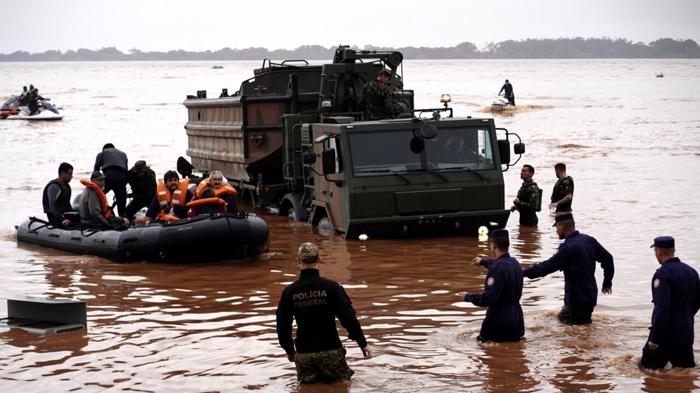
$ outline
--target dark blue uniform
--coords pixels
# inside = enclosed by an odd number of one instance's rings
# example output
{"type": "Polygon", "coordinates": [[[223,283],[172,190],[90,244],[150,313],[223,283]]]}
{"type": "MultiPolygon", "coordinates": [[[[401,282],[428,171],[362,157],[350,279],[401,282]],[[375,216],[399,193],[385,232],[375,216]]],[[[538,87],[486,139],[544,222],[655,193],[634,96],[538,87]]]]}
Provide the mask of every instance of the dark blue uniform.
{"type": "Polygon", "coordinates": [[[614,263],[612,255],[598,243],[596,239],[587,235],[574,231],[560,245],[557,252],[550,258],[542,263],[536,264],[524,270],[523,275],[529,279],[543,277],[556,271],[563,271],[565,280],[565,289],[564,306],[560,314],[560,319],[567,323],[576,324],[590,323],[592,312],[597,303],[597,285],[595,277],[595,261],[600,262],[604,272],[603,288],[611,288],[614,274],[614,263]]]}
{"type": "Polygon", "coordinates": [[[674,257],[666,260],[653,276],[652,283],[652,292],[654,307],[652,317],[652,324],[650,328],[649,341],[658,345],[657,349],[651,351],[646,344],[643,349],[642,366],[649,368],[662,368],[670,361],[674,367],[694,367],[693,347],[694,337],[694,317],[700,307],[700,279],[696,270],[674,257]]]}
{"type": "Polygon", "coordinates": [[[481,264],[488,269],[485,282],[484,292],[480,294],[466,294],[464,300],[481,307],[488,307],[480,332],[479,339],[483,341],[518,341],[524,334],[524,325],[523,314],[520,302],[523,285],[523,272],[517,260],[506,253],[495,260],[482,259],[481,264]]]}

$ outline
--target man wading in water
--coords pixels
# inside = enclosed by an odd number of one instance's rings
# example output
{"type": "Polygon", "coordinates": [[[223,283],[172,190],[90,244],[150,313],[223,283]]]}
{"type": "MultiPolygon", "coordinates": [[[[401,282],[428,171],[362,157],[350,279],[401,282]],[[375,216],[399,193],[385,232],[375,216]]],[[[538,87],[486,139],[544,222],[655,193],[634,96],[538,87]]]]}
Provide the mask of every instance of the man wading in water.
{"type": "Polygon", "coordinates": [[[365,358],[371,358],[371,350],[367,343],[349,297],[342,286],[334,281],[321,277],[318,269],[319,253],[315,244],[307,242],[299,247],[297,257],[300,269],[299,279],[283,290],[276,313],[276,325],[279,343],[285,351],[289,360],[295,362],[298,381],[303,383],[330,382],[350,379],[354,372],[347,364],[345,358],[346,352],[340,340],[335,323],[336,315],[347,332],[350,339],[357,342],[365,358]],[[296,340],[292,340],[292,324],[295,317],[297,324],[296,340]]]}

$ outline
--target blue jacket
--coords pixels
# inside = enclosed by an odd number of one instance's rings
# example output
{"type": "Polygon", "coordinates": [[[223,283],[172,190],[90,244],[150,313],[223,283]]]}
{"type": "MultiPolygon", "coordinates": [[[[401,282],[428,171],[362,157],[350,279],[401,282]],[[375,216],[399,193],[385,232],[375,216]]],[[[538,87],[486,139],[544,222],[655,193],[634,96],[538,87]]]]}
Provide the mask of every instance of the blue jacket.
{"type": "Polygon", "coordinates": [[[532,266],[524,270],[524,276],[531,279],[545,276],[556,271],[563,271],[565,280],[565,290],[564,305],[573,312],[592,312],[597,303],[597,285],[595,277],[595,262],[599,261],[604,271],[603,288],[611,288],[614,274],[614,265],[613,256],[604,248],[593,237],[574,231],[560,245],[557,252],[546,261],[532,266]]]}
{"type": "Polygon", "coordinates": [[[480,335],[483,340],[498,341],[512,341],[520,339],[524,334],[524,325],[523,314],[520,302],[523,285],[523,272],[517,260],[506,253],[495,260],[482,259],[481,264],[488,269],[485,281],[483,294],[466,294],[464,300],[481,307],[488,307],[485,318],[482,324],[480,335]]]}
{"type": "Polygon", "coordinates": [[[654,306],[650,331],[649,341],[658,344],[671,344],[692,345],[694,338],[694,317],[700,307],[700,279],[696,270],[674,257],[669,259],[658,268],[652,279],[652,293],[654,306]]]}

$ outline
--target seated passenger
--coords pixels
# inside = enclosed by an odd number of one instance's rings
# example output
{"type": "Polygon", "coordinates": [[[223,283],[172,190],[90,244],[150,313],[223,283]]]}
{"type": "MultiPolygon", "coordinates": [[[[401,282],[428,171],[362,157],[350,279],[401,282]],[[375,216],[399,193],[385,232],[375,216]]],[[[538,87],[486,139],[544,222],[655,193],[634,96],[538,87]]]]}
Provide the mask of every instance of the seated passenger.
{"type": "Polygon", "coordinates": [[[198,198],[188,203],[187,205],[190,209],[190,216],[205,215],[209,215],[227,212],[227,204],[223,199],[216,197],[214,189],[210,187],[208,187],[203,190],[198,198]]]}
{"type": "Polygon", "coordinates": [[[94,171],[91,176],[90,180],[81,179],[81,183],[86,187],[80,197],[80,218],[83,225],[90,228],[101,229],[120,229],[128,226],[129,222],[127,219],[114,216],[114,214],[103,191],[105,183],[105,177],[103,173],[99,171],[94,171]]]}
{"type": "Polygon", "coordinates": [[[59,165],[58,172],[58,178],[51,181],[46,185],[43,191],[42,198],[43,210],[47,215],[50,225],[67,227],[72,223],[80,223],[80,218],[71,206],[71,188],[68,183],[72,180],[73,168],[71,164],[64,162],[59,165]]]}
{"type": "Polygon", "coordinates": [[[131,218],[141,209],[149,206],[156,194],[157,183],[154,171],[149,167],[145,161],[139,159],[135,164],[128,172],[127,177],[127,183],[131,186],[132,194],[132,200],[126,207],[127,217],[131,218]]]}
{"type": "Polygon", "coordinates": [[[223,199],[226,203],[228,212],[233,212],[237,211],[235,198],[238,193],[234,187],[228,184],[221,171],[216,170],[211,172],[210,176],[199,183],[195,196],[197,199],[202,198],[201,192],[208,188],[213,189],[215,197],[223,199]]]}
{"type": "Polygon", "coordinates": [[[155,220],[165,222],[178,220],[187,217],[188,213],[187,204],[193,198],[193,194],[189,190],[189,179],[186,178],[181,181],[177,172],[171,170],[164,173],[164,180],[158,182],[156,193],[145,216],[137,218],[134,222],[141,223],[147,223],[155,220]]]}

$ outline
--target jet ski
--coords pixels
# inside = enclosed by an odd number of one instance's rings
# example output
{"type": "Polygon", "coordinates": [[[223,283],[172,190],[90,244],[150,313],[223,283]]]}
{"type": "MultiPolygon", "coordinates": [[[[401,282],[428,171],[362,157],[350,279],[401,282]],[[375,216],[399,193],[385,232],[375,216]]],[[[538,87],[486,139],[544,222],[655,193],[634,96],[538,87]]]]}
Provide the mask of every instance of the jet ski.
{"type": "Polygon", "coordinates": [[[491,106],[493,110],[504,110],[509,104],[510,106],[508,99],[504,97],[499,97],[495,100],[494,100],[491,106]]]}
{"type": "Polygon", "coordinates": [[[6,116],[6,120],[22,120],[37,121],[41,120],[45,121],[56,120],[61,120],[63,116],[54,105],[50,103],[48,99],[40,100],[37,112],[30,115],[31,112],[27,106],[18,106],[14,114],[9,114],[6,116]]]}

